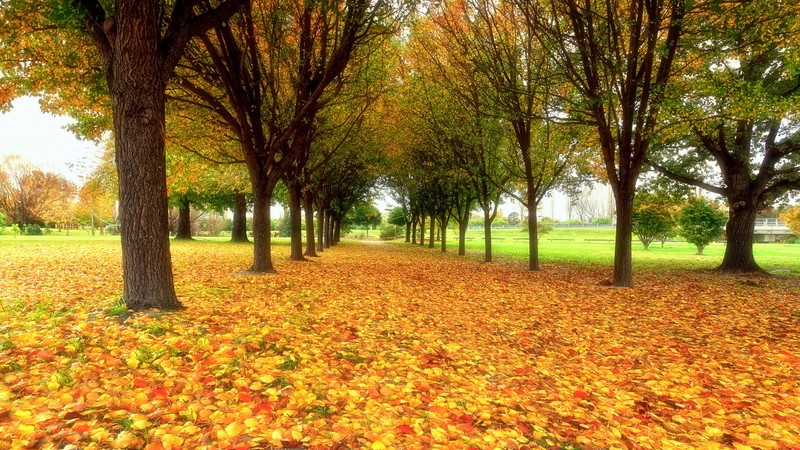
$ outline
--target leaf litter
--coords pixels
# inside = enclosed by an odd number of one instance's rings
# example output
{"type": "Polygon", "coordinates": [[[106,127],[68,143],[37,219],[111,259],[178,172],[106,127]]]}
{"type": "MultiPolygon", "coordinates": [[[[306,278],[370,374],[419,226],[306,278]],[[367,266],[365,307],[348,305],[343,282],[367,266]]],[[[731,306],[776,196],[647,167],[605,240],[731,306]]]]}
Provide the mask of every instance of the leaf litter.
{"type": "Polygon", "coordinates": [[[175,284],[185,311],[136,313],[119,311],[120,257],[115,243],[107,243],[48,245],[39,251],[6,245],[0,275],[0,448],[431,448],[798,448],[800,441],[800,311],[798,278],[776,277],[753,280],[680,270],[637,270],[633,290],[597,286],[609,270],[556,264],[534,274],[516,262],[486,264],[409,246],[343,244],[308,262],[289,262],[278,246],[277,275],[235,276],[249,261],[252,247],[211,243],[173,243],[175,284]]]}

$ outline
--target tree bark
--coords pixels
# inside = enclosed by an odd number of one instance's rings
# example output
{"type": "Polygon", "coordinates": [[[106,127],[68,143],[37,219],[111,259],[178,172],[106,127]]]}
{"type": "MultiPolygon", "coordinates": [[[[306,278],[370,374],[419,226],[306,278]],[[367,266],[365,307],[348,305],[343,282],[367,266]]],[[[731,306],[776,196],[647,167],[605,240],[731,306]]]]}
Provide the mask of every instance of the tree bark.
{"type": "Polygon", "coordinates": [[[233,221],[232,225],[231,242],[249,242],[247,235],[247,225],[246,221],[247,203],[245,194],[241,192],[235,192],[234,195],[233,221]]]}
{"type": "Polygon", "coordinates": [[[275,272],[271,258],[271,241],[270,204],[271,190],[267,189],[254,189],[253,227],[254,255],[254,261],[250,271],[258,273],[271,273],[275,272]]]}
{"type": "Polygon", "coordinates": [[[446,237],[447,227],[447,220],[440,220],[440,225],[441,249],[441,253],[446,253],[447,251],[446,237]]]}
{"type": "Polygon", "coordinates": [[[756,263],[753,253],[753,240],[757,209],[755,203],[744,201],[730,201],[728,222],[726,226],[726,232],[727,242],[723,260],[718,270],[728,273],[744,273],[757,272],[761,273],[765,271],[756,263]]]}
{"type": "Polygon", "coordinates": [[[614,268],[613,275],[613,285],[620,287],[632,287],[632,239],[633,209],[634,193],[633,189],[627,189],[619,188],[614,191],[617,211],[617,220],[615,238],[614,268]]]}
{"type": "Polygon", "coordinates": [[[190,202],[188,197],[184,196],[180,199],[178,208],[179,214],[175,240],[192,240],[191,223],[191,219],[190,202]]]}
{"type": "Polygon", "coordinates": [[[115,134],[115,150],[119,182],[123,284],[123,297],[128,307],[137,310],[153,308],[172,310],[182,307],[175,294],[170,255],[166,176],[165,139],[165,85],[160,54],[156,50],[160,42],[159,1],[128,1],[118,3],[114,57],[108,74],[115,134]]]}
{"type": "Polygon", "coordinates": [[[493,262],[492,237],[492,228],[493,218],[489,215],[487,210],[484,210],[484,238],[485,248],[484,261],[488,263],[493,262]]]}
{"type": "Polygon", "coordinates": [[[410,243],[411,241],[411,222],[407,220],[405,227],[405,238],[404,242],[406,243],[410,243]]]}
{"type": "Polygon", "coordinates": [[[317,233],[316,252],[324,252],[325,234],[325,222],[328,215],[325,211],[327,208],[321,202],[317,208],[317,233]]]}
{"type": "Polygon", "coordinates": [[[341,238],[341,217],[335,216],[337,217],[332,217],[332,222],[330,226],[331,229],[332,241],[331,245],[335,245],[339,243],[341,238]]]}
{"type": "Polygon", "coordinates": [[[307,238],[305,256],[313,257],[317,257],[316,250],[315,239],[314,216],[313,201],[311,200],[310,195],[304,195],[303,198],[306,226],[306,234],[307,238]]]}
{"type": "Polygon", "coordinates": [[[529,195],[528,204],[528,215],[529,245],[529,270],[534,271],[540,270],[538,250],[538,232],[537,203],[529,195]]]}
{"type": "Polygon", "coordinates": [[[430,220],[430,230],[428,248],[434,248],[435,244],[436,222],[436,221],[433,215],[431,215],[430,220]]]}
{"type": "Polygon", "coordinates": [[[468,221],[459,223],[459,237],[458,252],[459,256],[466,256],[466,233],[468,229],[469,223],[468,221]]]}
{"type": "Polygon", "coordinates": [[[411,241],[412,245],[416,245],[417,243],[417,236],[418,218],[416,217],[412,217],[412,222],[411,241]]]}
{"type": "Polygon", "coordinates": [[[302,241],[302,237],[301,198],[301,189],[298,183],[291,182],[287,181],[287,186],[289,194],[290,224],[290,231],[291,247],[290,259],[296,261],[304,261],[302,241]]]}
{"type": "Polygon", "coordinates": [[[424,247],[425,243],[425,232],[426,218],[425,214],[421,214],[420,233],[419,245],[424,247]]]}

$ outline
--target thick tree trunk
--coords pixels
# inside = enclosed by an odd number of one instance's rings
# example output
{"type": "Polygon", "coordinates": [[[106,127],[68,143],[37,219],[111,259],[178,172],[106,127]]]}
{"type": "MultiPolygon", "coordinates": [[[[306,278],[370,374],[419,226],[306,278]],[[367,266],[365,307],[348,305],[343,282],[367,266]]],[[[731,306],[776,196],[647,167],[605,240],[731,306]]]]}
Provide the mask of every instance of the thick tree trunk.
{"type": "Polygon", "coordinates": [[[435,241],[436,225],[436,221],[433,215],[431,215],[430,220],[430,228],[429,239],[428,248],[432,248],[431,249],[435,247],[435,241]]]}
{"type": "Polygon", "coordinates": [[[493,258],[492,241],[492,228],[493,217],[489,214],[488,210],[484,209],[484,234],[485,250],[484,261],[488,263],[492,262],[493,258]]]}
{"type": "Polygon", "coordinates": [[[749,204],[744,201],[739,202],[733,201],[729,209],[729,218],[726,227],[727,243],[723,260],[718,270],[729,273],[736,273],[765,272],[756,262],[753,253],[754,230],[757,213],[756,204],[749,204]]]}
{"type": "Polygon", "coordinates": [[[538,250],[538,230],[537,205],[534,199],[528,198],[528,205],[533,205],[528,207],[528,217],[529,243],[529,270],[534,271],[540,270],[538,250]]]}
{"type": "Polygon", "coordinates": [[[162,62],[157,51],[159,41],[160,19],[158,2],[125,2],[117,12],[115,52],[109,77],[115,135],[115,150],[119,181],[123,285],[123,297],[128,308],[140,310],[152,308],[165,309],[177,309],[181,306],[175,294],[169,245],[169,231],[167,197],[165,145],[165,89],[162,62]]]}
{"type": "Polygon", "coordinates": [[[247,207],[247,203],[245,194],[241,192],[235,192],[234,195],[233,220],[231,238],[231,242],[249,242],[247,235],[247,224],[246,219],[247,207]]]}
{"type": "Polygon", "coordinates": [[[302,241],[302,235],[301,198],[301,189],[298,184],[291,182],[287,182],[287,186],[289,194],[289,199],[290,237],[291,247],[290,259],[296,261],[304,261],[302,241]]]}
{"type": "Polygon", "coordinates": [[[412,222],[411,241],[412,245],[416,245],[417,243],[417,234],[418,222],[418,218],[412,216],[412,222]]]}
{"type": "Polygon", "coordinates": [[[411,222],[407,220],[405,227],[405,243],[409,243],[411,240],[411,222]]]}
{"type": "Polygon", "coordinates": [[[271,242],[270,205],[271,189],[254,189],[254,196],[253,223],[254,260],[251,271],[259,273],[270,273],[275,272],[271,258],[271,242]]]}
{"type": "Polygon", "coordinates": [[[632,222],[634,191],[629,190],[620,189],[615,195],[617,215],[616,235],[613,280],[613,285],[620,287],[632,287],[632,222]]]}
{"type": "Polygon", "coordinates": [[[313,201],[307,196],[303,197],[306,226],[306,234],[307,238],[305,256],[314,257],[319,256],[316,254],[315,237],[314,218],[313,201]]]}
{"type": "Polygon", "coordinates": [[[188,198],[184,196],[180,199],[178,208],[179,214],[175,240],[192,240],[191,225],[191,219],[190,202],[188,198]]]}

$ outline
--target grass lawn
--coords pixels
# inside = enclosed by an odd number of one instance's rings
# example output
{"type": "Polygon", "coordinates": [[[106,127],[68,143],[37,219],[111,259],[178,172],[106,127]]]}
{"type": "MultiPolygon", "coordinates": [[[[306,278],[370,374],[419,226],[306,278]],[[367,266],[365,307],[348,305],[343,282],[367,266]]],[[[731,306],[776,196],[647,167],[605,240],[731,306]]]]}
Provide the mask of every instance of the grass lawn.
{"type": "MultiPolygon", "coordinates": [[[[613,228],[554,228],[551,232],[541,237],[539,243],[539,253],[541,260],[545,265],[560,262],[582,265],[611,267],[613,263],[615,231],[613,228]],[[560,239],[573,239],[566,241],[560,239]],[[599,241],[586,241],[592,239],[599,241]]],[[[633,247],[634,271],[638,268],[665,268],[676,267],[690,269],[712,269],[720,264],[725,250],[725,243],[713,243],[705,248],[702,255],[697,255],[695,246],[685,242],[666,242],[663,248],[659,242],[654,243],[645,251],[640,242],[634,236],[633,247]]],[[[800,275],[800,244],[756,243],[754,249],[756,261],[767,271],[784,274],[800,275]]],[[[528,248],[527,233],[512,229],[494,229],[493,234],[493,253],[498,258],[528,259],[528,248]]],[[[482,258],[484,246],[482,229],[470,229],[467,234],[468,239],[466,244],[469,254],[477,258],[482,258]]],[[[448,251],[456,252],[458,243],[456,234],[448,234],[448,251]]]]}

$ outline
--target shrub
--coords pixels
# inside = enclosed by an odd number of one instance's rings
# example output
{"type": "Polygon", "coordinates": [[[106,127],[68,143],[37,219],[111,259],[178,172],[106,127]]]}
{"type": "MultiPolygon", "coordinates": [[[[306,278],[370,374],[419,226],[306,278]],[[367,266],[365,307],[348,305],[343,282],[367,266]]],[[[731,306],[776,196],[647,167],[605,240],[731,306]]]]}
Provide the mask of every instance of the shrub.
{"type": "Polygon", "coordinates": [[[674,222],[672,215],[671,208],[667,205],[659,203],[651,203],[637,206],[636,206],[633,212],[633,233],[639,238],[643,245],[646,251],[652,242],[656,240],[663,242],[673,234],[674,222]]]}
{"type": "Polygon", "coordinates": [[[679,233],[689,242],[697,246],[697,254],[702,254],[704,247],[722,235],[727,220],[727,216],[717,205],[710,202],[702,197],[696,197],[691,199],[682,206],[678,214],[677,222],[679,227],[679,233]]]}
{"type": "Polygon", "coordinates": [[[593,224],[598,225],[611,225],[613,222],[611,218],[609,217],[597,217],[593,220],[593,224]]]}
{"type": "Polygon", "coordinates": [[[40,226],[35,224],[27,224],[29,225],[25,226],[24,232],[26,235],[33,236],[40,236],[43,234],[42,230],[40,226]]]}
{"type": "Polygon", "coordinates": [[[396,225],[388,224],[384,224],[380,230],[380,239],[395,239],[402,236],[404,232],[404,228],[400,226],[396,225]]]}

